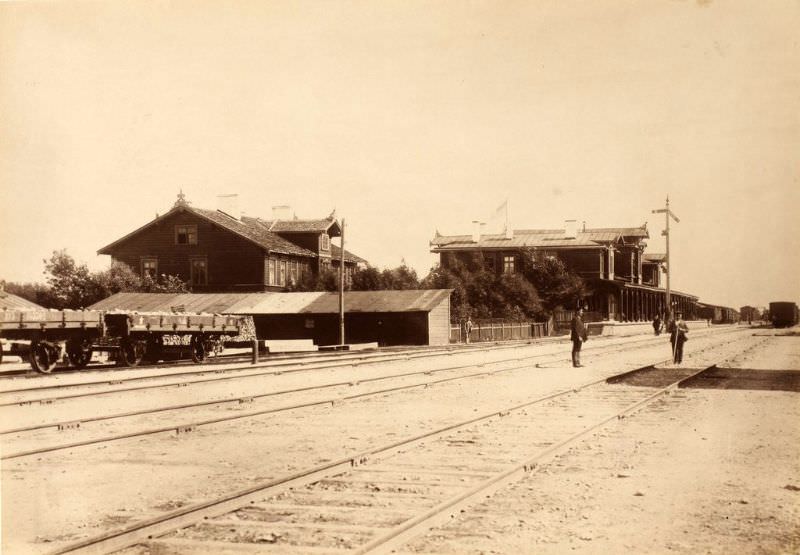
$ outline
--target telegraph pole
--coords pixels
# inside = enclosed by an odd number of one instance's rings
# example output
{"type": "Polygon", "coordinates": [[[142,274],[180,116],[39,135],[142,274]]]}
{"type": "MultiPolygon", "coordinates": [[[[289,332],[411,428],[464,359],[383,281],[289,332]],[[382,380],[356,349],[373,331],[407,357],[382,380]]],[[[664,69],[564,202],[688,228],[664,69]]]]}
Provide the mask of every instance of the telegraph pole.
{"type": "Polygon", "coordinates": [[[345,267],[345,252],[344,248],[345,220],[342,218],[341,227],[341,251],[340,255],[339,288],[339,305],[340,345],[345,345],[345,332],[344,309],[344,289],[345,267]]]}
{"type": "Polygon", "coordinates": [[[668,311],[667,318],[672,318],[672,311],[670,287],[671,264],[670,261],[670,235],[669,231],[670,225],[670,218],[674,219],[676,223],[680,222],[679,218],[669,209],[669,199],[667,195],[666,201],[666,205],[664,209],[652,210],[652,213],[665,213],[666,227],[662,232],[662,235],[666,236],[666,302],[668,311]]]}

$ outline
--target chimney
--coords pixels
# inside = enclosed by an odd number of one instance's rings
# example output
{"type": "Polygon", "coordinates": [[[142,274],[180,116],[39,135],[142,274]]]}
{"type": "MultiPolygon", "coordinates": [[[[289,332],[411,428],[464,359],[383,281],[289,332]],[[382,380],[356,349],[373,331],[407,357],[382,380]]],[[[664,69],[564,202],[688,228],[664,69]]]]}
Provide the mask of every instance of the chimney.
{"type": "Polygon", "coordinates": [[[472,222],[473,226],[472,238],[472,242],[476,243],[480,241],[481,233],[481,226],[485,224],[477,220],[472,222]]]}
{"type": "Polygon", "coordinates": [[[287,205],[278,205],[272,207],[272,212],[273,220],[292,220],[292,213],[291,206],[287,205]]]}
{"type": "Polygon", "coordinates": [[[577,220],[565,220],[565,238],[569,239],[573,239],[577,237],[578,225],[577,220]]]}
{"type": "Polygon", "coordinates": [[[224,194],[220,195],[217,195],[218,203],[217,201],[218,210],[238,220],[241,219],[241,214],[239,206],[238,194],[224,194]]]}

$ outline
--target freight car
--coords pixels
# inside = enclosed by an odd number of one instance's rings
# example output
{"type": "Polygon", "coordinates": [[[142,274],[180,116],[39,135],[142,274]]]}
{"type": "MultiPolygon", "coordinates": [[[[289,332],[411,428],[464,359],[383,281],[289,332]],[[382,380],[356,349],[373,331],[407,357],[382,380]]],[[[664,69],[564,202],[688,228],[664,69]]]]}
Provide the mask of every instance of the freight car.
{"type": "Polygon", "coordinates": [[[774,327],[790,327],[796,325],[799,317],[798,312],[798,305],[793,302],[771,302],[769,308],[770,318],[774,327]]]}
{"type": "Polygon", "coordinates": [[[209,314],[114,312],[90,310],[57,310],[36,309],[32,310],[0,310],[0,337],[8,340],[29,342],[28,355],[32,368],[41,373],[49,373],[64,351],[69,362],[76,368],[83,368],[91,361],[93,351],[109,351],[120,366],[137,366],[144,357],[153,360],[160,359],[167,343],[175,340],[188,346],[193,362],[203,362],[212,348],[225,337],[237,335],[242,326],[241,318],[209,314]]]}

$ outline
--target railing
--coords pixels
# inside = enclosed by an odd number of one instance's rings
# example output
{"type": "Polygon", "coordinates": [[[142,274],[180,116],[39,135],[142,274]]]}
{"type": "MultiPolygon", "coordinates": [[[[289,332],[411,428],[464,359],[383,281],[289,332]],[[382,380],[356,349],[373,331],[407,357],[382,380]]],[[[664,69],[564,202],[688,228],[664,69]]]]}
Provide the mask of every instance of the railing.
{"type": "MultiPolygon", "coordinates": [[[[548,336],[549,331],[547,322],[528,322],[493,320],[480,320],[474,322],[469,337],[469,342],[493,341],[520,340],[544,337],[548,336]]],[[[465,343],[465,329],[463,324],[450,324],[450,343],[465,343]]]]}
{"type": "MultiPolygon", "coordinates": [[[[574,315],[574,311],[568,310],[556,310],[554,313],[555,332],[560,332],[569,331],[571,328],[571,321],[574,315]]],[[[597,322],[603,321],[603,315],[601,312],[593,311],[585,311],[582,318],[584,323],[597,322]]]]}

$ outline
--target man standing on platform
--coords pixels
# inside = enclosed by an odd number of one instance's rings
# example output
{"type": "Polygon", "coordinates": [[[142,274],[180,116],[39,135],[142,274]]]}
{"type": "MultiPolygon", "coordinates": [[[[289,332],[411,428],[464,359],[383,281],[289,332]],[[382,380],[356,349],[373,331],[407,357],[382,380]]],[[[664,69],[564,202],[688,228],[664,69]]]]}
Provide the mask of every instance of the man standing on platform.
{"type": "Polygon", "coordinates": [[[670,341],[672,345],[673,355],[673,360],[676,365],[682,363],[684,343],[687,341],[687,335],[689,331],[688,326],[682,318],[682,314],[678,311],[677,315],[677,319],[671,322],[669,329],[670,333],[670,341]]]}
{"type": "Polygon", "coordinates": [[[588,339],[586,329],[582,319],[583,315],[583,308],[579,308],[575,313],[572,319],[571,324],[572,358],[573,367],[581,367],[580,354],[582,343],[588,339]]]}
{"type": "Polygon", "coordinates": [[[468,317],[464,325],[465,337],[465,343],[469,344],[470,343],[470,339],[471,331],[473,327],[473,324],[470,317],[468,317]]]}

